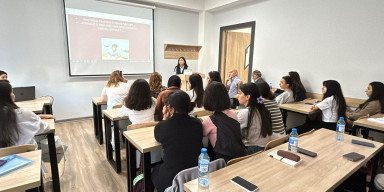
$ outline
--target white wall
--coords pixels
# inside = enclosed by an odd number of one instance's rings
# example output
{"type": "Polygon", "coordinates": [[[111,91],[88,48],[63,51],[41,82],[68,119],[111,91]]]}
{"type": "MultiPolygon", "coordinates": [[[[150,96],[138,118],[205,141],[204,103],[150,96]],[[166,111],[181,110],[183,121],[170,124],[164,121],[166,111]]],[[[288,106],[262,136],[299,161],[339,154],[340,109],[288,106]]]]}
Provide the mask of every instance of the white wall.
{"type": "MultiPolygon", "coordinates": [[[[62,120],[92,116],[91,97],[99,96],[108,78],[104,77],[98,78],[68,78],[68,63],[66,44],[63,8],[63,4],[62,0],[20,0],[16,1],[10,0],[1,0],[0,5],[0,70],[6,71],[13,86],[21,86],[36,85],[36,96],[52,95],[54,98],[53,110],[57,120],[62,120]]],[[[199,17],[197,13],[175,11],[168,9],[159,8],[155,10],[155,58],[156,60],[155,69],[163,75],[163,84],[166,84],[167,80],[172,73],[173,67],[177,64],[177,60],[165,60],[163,54],[164,43],[193,44],[197,44],[198,40],[198,21],[199,17]],[[187,26],[184,21],[188,22],[187,26]]],[[[192,68],[197,68],[197,61],[188,61],[192,68]]],[[[129,78],[130,81],[139,78],[149,78],[147,76],[129,78]]]]}
{"type": "Polygon", "coordinates": [[[253,69],[260,69],[268,82],[273,82],[273,86],[278,86],[279,79],[291,70],[295,70],[299,72],[305,87],[310,91],[319,93],[323,80],[334,79],[340,82],[345,96],[361,98],[366,98],[364,91],[369,82],[376,80],[384,82],[384,19],[384,1],[380,0],[357,1],[341,0],[337,1],[327,0],[320,1],[316,0],[264,0],[246,4],[222,11],[206,14],[204,53],[204,57],[199,65],[199,70],[206,73],[213,69],[217,69],[219,46],[219,27],[252,21],[256,21],[256,27],[253,69]]]}

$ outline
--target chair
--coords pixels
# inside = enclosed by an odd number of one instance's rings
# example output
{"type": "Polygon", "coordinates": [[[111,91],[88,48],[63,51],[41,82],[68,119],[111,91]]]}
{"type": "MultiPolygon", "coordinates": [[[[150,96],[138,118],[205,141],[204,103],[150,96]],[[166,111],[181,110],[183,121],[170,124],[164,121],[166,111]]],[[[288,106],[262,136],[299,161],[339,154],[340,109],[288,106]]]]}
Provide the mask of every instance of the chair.
{"type": "Polygon", "coordinates": [[[243,160],[258,154],[264,151],[260,151],[255,153],[245,156],[241,157],[240,157],[233,159],[229,160],[227,163],[228,166],[243,160]]]}
{"type": "Polygon", "coordinates": [[[298,136],[300,137],[310,134],[311,134],[316,130],[314,129],[313,129],[309,131],[301,134],[298,136]]]}
{"type": "MultiPolygon", "coordinates": [[[[166,188],[164,192],[180,192],[184,191],[183,188],[183,184],[197,178],[198,176],[198,166],[180,171],[174,178],[171,186],[167,188],[166,188]]],[[[220,169],[225,167],[226,165],[224,159],[218,159],[209,163],[209,172],[213,172],[220,169]]]]}
{"type": "Polygon", "coordinates": [[[289,135],[286,135],[286,136],[276,139],[270,141],[266,144],[264,152],[265,151],[269,149],[273,148],[284,143],[288,141],[289,137],[289,135]]]}
{"type": "Polygon", "coordinates": [[[0,148],[0,157],[16,154],[21,153],[32,151],[36,150],[35,149],[35,145],[31,144],[27,144],[25,145],[21,145],[8,147],[4,148],[0,148]]]}
{"type": "Polygon", "coordinates": [[[196,117],[198,117],[211,115],[214,113],[212,111],[204,110],[200,110],[202,111],[197,111],[193,112],[193,115],[196,117]]]}
{"type": "Polygon", "coordinates": [[[133,130],[135,129],[147,127],[154,126],[159,123],[156,121],[154,122],[148,122],[136,124],[129,125],[127,128],[127,130],[133,130]]]}

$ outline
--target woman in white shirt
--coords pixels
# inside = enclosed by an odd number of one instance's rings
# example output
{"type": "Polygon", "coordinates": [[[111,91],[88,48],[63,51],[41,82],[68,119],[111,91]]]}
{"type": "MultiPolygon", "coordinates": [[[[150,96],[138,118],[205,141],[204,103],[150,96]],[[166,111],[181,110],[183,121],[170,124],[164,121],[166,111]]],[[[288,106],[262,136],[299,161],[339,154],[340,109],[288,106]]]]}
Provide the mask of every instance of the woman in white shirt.
{"type": "Polygon", "coordinates": [[[192,74],[189,78],[189,83],[188,81],[189,88],[190,90],[185,92],[189,95],[192,104],[193,101],[194,105],[194,108],[192,112],[200,110],[203,110],[203,105],[204,91],[202,79],[200,75],[198,74],[192,74]]]}
{"type": "Polygon", "coordinates": [[[326,128],[332,130],[336,130],[336,124],[340,116],[341,117],[345,117],[346,109],[346,103],[340,85],[337,81],[333,80],[328,80],[323,82],[322,92],[323,96],[323,100],[319,103],[315,104],[311,107],[311,110],[321,110],[322,114],[322,122],[318,121],[312,126],[316,129],[322,128],[326,128]]]}
{"type": "Polygon", "coordinates": [[[154,115],[156,104],[156,99],[151,96],[150,88],[148,82],[143,79],[137,79],[132,85],[129,91],[128,96],[126,96],[124,100],[124,104],[121,109],[116,114],[120,117],[124,116],[128,116],[133,125],[134,124],[148,122],[154,122],[154,115]]]}
{"type": "MultiPolygon", "coordinates": [[[[294,102],[295,94],[296,91],[294,86],[292,86],[293,84],[291,77],[287,76],[283,76],[279,83],[280,87],[284,92],[283,92],[276,97],[277,106],[278,105],[279,105],[287,103],[294,102]]],[[[273,93],[277,90],[275,89],[271,91],[273,93]]]]}
{"type": "Polygon", "coordinates": [[[107,109],[112,109],[114,105],[119,105],[123,104],[123,100],[127,95],[130,87],[126,80],[123,76],[121,71],[117,70],[113,72],[112,73],[108,82],[104,88],[103,89],[101,94],[102,102],[107,102],[107,109]]]}
{"type": "Polygon", "coordinates": [[[238,99],[240,104],[242,104],[248,108],[242,110],[237,114],[238,120],[240,124],[241,132],[244,139],[244,143],[247,155],[249,155],[259,151],[264,150],[266,144],[271,140],[272,130],[272,126],[271,115],[267,108],[264,105],[264,99],[260,94],[257,85],[253,83],[248,83],[240,86],[240,91],[238,99]]]}
{"type": "MultiPolygon", "coordinates": [[[[7,80],[0,80],[0,148],[18,145],[29,144],[34,144],[37,146],[33,136],[49,131],[49,124],[41,120],[41,118],[37,115],[25,108],[19,108],[14,102],[15,95],[13,94],[12,87],[7,80]]],[[[55,118],[51,115],[42,115],[43,118],[55,118]]]]}

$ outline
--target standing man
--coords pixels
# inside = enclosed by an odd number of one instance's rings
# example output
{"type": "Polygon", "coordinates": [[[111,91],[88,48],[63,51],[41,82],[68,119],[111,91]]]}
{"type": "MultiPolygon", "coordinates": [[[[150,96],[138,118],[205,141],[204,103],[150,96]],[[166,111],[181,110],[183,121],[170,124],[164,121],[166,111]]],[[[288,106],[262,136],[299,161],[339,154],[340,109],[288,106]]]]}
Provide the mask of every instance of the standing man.
{"type": "Polygon", "coordinates": [[[238,71],[235,69],[231,69],[229,72],[228,79],[227,79],[225,84],[228,91],[228,93],[230,100],[231,106],[234,110],[239,104],[238,100],[235,96],[238,94],[241,84],[242,86],[242,80],[236,75],[238,75],[238,71]],[[230,80],[230,84],[229,82],[230,80]]]}
{"type": "Polygon", "coordinates": [[[254,70],[252,74],[253,82],[253,83],[257,83],[259,80],[260,82],[264,81],[261,77],[262,75],[260,71],[259,70],[255,70],[255,72],[254,70]]]}

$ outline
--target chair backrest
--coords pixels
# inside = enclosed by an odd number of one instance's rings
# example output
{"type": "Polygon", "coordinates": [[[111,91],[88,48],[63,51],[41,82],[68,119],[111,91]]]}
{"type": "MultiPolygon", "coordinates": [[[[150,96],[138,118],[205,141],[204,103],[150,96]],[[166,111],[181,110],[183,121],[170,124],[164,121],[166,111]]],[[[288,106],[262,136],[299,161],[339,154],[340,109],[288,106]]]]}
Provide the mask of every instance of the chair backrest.
{"type": "MultiPolygon", "coordinates": [[[[185,191],[183,189],[184,182],[185,183],[197,178],[198,176],[198,166],[180,171],[174,178],[171,186],[165,189],[165,192],[181,192],[185,191]]],[[[222,168],[226,166],[224,159],[218,159],[209,163],[209,172],[213,172],[222,168]]]]}
{"type": "Polygon", "coordinates": [[[228,166],[243,160],[258,154],[264,151],[260,151],[255,153],[245,156],[241,157],[240,157],[233,159],[229,160],[227,163],[228,166]]]}
{"type": "Polygon", "coordinates": [[[122,106],[122,104],[118,105],[114,105],[112,108],[114,109],[117,108],[121,108],[122,106]]]}
{"type": "Polygon", "coordinates": [[[127,128],[127,130],[131,130],[145,127],[155,126],[158,122],[156,121],[154,122],[148,122],[136,124],[129,125],[127,128]]]}
{"type": "Polygon", "coordinates": [[[0,157],[11,155],[15,154],[22,153],[30,151],[34,151],[35,149],[35,145],[31,144],[27,144],[25,145],[21,145],[8,147],[4,148],[0,148],[0,157]]]}
{"type": "Polygon", "coordinates": [[[211,115],[214,113],[212,111],[204,110],[199,110],[201,111],[197,111],[193,112],[193,115],[196,117],[198,117],[211,115]]]}
{"type": "Polygon", "coordinates": [[[264,152],[265,151],[269,149],[273,148],[284,143],[288,141],[289,137],[289,135],[286,135],[286,136],[276,139],[270,141],[266,144],[264,152]]]}
{"type": "Polygon", "coordinates": [[[314,129],[313,129],[309,131],[301,134],[298,136],[300,137],[310,134],[311,134],[316,130],[314,129]]]}

